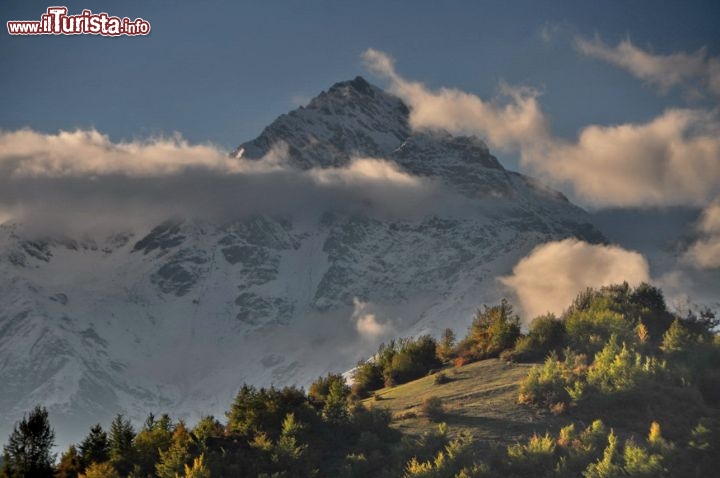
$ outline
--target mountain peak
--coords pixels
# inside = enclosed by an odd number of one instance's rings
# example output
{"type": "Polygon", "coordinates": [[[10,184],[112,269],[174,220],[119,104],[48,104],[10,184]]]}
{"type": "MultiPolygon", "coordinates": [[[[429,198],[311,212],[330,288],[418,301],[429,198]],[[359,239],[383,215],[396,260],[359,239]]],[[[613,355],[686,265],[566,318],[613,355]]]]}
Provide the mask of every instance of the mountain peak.
{"type": "Polygon", "coordinates": [[[239,146],[244,158],[251,159],[261,158],[277,144],[287,145],[289,158],[298,167],[305,168],[342,166],[355,157],[374,157],[397,162],[405,171],[424,176],[439,177],[475,194],[478,189],[504,194],[506,183],[503,168],[481,139],[475,137],[455,136],[445,131],[412,131],[409,122],[410,110],[401,99],[371,84],[360,75],[353,79],[336,83],[310,101],[308,105],[282,115],[264,130],[258,138],[239,146]]]}
{"type": "Polygon", "coordinates": [[[354,156],[386,157],[404,142],[410,134],[408,107],[397,97],[371,84],[362,77],[358,76],[351,80],[336,83],[311,100],[306,107],[301,107],[279,117],[272,123],[255,139],[239,146],[236,152],[243,150],[243,158],[254,159],[262,158],[275,145],[283,143],[288,146],[290,158],[294,163],[303,168],[337,166],[344,164],[354,156]]]}
{"type": "Polygon", "coordinates": [[[402,101],[398,98],[386,92],[380,88],[370,83],[361,76],[357,76],[353,79],[334,83],[327,91],[322,92],[311,100],[307,107],[311,109],[318,109],[330,107],[336,110],[340,109],[351,108],[359,103],[368,105],[373,103],[378,107],[382,107],[383,103],[390,103],[394,106],[398,104],[402,105],[402,109],[409,111],[402,101]]]}
{"type": "Polygon", "coordinates": [[[357,76],[352,80],[335,83],[329,90],[329,93],[335,93],[346,94],[351,91],[355,92],[360,95],[374,97],[376,90],[381,91],[376,87],[371,84],[361,76],[357,76]]]}

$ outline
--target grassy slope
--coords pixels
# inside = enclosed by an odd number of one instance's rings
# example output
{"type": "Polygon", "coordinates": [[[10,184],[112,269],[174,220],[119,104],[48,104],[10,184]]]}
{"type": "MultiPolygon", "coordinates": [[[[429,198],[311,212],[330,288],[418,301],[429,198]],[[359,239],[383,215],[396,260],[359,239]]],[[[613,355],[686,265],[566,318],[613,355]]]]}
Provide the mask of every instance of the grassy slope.
{"type": "Polygon", "coordinates": [[[515,443],[534,434],[556,433],[561,427],[573,422],[582,430],[598,417],[621,436],[645,436],[652,420],[660,421],[664,436],[673,440],[690,431],[700,416],[719,418],[719,411],[706,408],[697,392],[689,388],[655,386],[626,397],[620,394],[613,399],[585,402],[581,408],[571,408],[567,413],[557,416],[543,410],[517,405],[519,384],[533,365],[507,363],[496,358],[442,371],[451,381],[443,384],[435,384],[435,376],[431,375],[412,382],[376,392],[383,399],[377,400],[371,398],[364,401],[367,407],[385,407],[393,413],[393,426],[406,434],[417,435],[437,428],[437,424],[431,422],[420,413],[420,405],[425,398],[437,395],[442,401],[446,413],[441,420],[447,424],[450,437],[467,431],[473,436],[475,445],[483,448],[491,444],[504,445],[515,443]]]}
{"type": "Polygon", "coordinates": [[[528,436],[535,432],[555,431],[560,421],[551,415],[527,408],[517,404],[519,382],[525,377],[531,365],[508,363],[495,359],[473,363],[462,367],[444,370],[450,381],[444,384],[435,384],[434,374],[412,382],[376,392],[383,399],[377,400],[371,398],[364,401],[368,407],[386,407],[393,413],[395,427],[407,434],[420,434],[437,426],[420,415],[419,407],[424,399],[434,395],[441,399],[446,413],[442,420],[448,424],[448,433],[452,436],[464,431],[470,432],[478,442],[514,443],[523,436],[528,436]]]}

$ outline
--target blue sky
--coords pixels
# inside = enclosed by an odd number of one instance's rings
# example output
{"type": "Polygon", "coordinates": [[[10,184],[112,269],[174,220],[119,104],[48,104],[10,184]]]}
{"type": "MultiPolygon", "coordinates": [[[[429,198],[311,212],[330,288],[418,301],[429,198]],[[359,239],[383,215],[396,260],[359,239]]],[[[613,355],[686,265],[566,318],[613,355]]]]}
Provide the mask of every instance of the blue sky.
{"type": "MultiPolygon", "coordinates": [[[[577,36],[592,38],[596,33],[611,46],[628,37],[638,46],[657,53],[692,52],[705,45],[710,56],[720,55],[720,4],[716,2],[619,1],[583,2],[502,1],[464,2],[395,1],[373,2],[313,1],[295,2],[252,2],[216,1],[184,3],[156,0],[111,2],[65,1],[71,15],[85,8],[131,18],[142,17],[152,24],[152,33],[146,37],[51,36],[13,37],[3,31],[0,46],[1,129],[8,130],[29,127],[42,132],[93,127],[117,140],[179,132],[192,142],[211,142],[227,149],[257,135],[275,116],[295,107],[296,100],[312,97],[335,82],[361,74],[383,87],[385,81],[367,72],[359,57],[366,48],[375,48],[395,57],[399,73],[432,87],[454,87],[486,98],[494,95],[499,81],[533,86],[543,91],[540,100],[556,134],[571,139],[585,124],[648,121],[669,106],[689,103],[680,90],[662,95],[618,68],[579,54],[572,44],[577,36]],[[548,41],[542,40],[542,31],[552,33],[548,41]]],[[[32,1],[3,2],[2,20],[38,19],[50,4],[32,1]]],[[[513,154],[499,155],[508,166],[517,167],[513,154]]]]}

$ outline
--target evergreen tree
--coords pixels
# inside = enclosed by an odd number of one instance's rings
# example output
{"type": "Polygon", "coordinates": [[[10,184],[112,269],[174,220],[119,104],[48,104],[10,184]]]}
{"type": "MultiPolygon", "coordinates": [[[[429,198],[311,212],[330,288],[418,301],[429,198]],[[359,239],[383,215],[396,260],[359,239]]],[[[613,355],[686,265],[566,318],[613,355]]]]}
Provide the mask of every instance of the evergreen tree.
{"type": "Polygon", "coordinates": [[[250,386],[244,385],[239,392],[226,415],[228,419],[227,426],[228,431],[232,433],[249,434],[254,434],[261,431],[267,432],[274,439],[285,416],[289,413],[295,413],[299,416],[309,415],[313,412],[309,406],[307,397],[304,391],[295,387],[286,387],[279,389],[273,387],[256,389],[250,386]]]}
{"type": "Polygon", "coordinates": [[[135,433],[133,428],[129,420],[125,420],[121,414],[118,414],[111,424],[109,442],[109,451],[110,461],[115,468],[121,475],[126,476],[132,470],[135,457],[135,452],[133,444],[135,433]]]}
{"type": "Polygon", "coordinates": [[[79,451],[82,467],[86,468],[93,463],[103,463],[109,460],[109,443],[107,434],[102,428],[100,424],[97,424],[91,428],[89,433],[79,446],[79,451]]]}
{"type": "Polygon", "coordinates": [[[155,467],[156,475],[160,478],[175,478],[180,475],[183,471],[190,458],[189,447],[191,438],[183,422],[180,420],[173,433],[172,442],[167,450],[160,450],[159,457],[159,461],[155,467]]]}
{"type": "Polygon", "coordinates": [[[202,418],[201,419],[192,430],[192,434],[202,449],[207,449],[208,441],[210,438],[214,438],[222,436],[224,432],[224,427],[214,416],[209,415],[202,418]]]}
{"type": "Polygon", "coordinates": [[[160,452],[168,449],[172,440],[172,422],[166,413],[157,421],[152,413],[147,419],[143,428],[135,437],[134,442],[134,446],[136,454],[135,467],[134,473],[143,476],[152,476],[160,457],[160,452]]]}
{"type": "Polygon", "coordinates": [[[299,443],[299,436],[303,427],[295,418],[294,414],[288,413],[283,421],[282,426],[281,433],[274,448],[274,460],[281,470],[287,471],[288,476],[295,477],[309,476],[305,469],[305,463],[303,459],[308,446],[299,443]]]}
{"type": "Polygon", "coordinates": [[[347,401],[347,397],[349,394],[349,388],[342,382],[338,381],[334,381],[330,386],[329,392],[325,400],[325,404],[323,408],[322,415],[323,419],[332,424],[337,425],[345,423],[348,418],[347,401]]]}
{"type": "Polygon", "coordinates": [[[50,451],[54,445],[55,434],[50,426],[47,410],[43,407],[37,406],[17,424],[9,438],[8,444],[4,446],[4,473],[10,477],[32,477],[41,478],[53,476],[53,464],[55,457],[50,451]]]}

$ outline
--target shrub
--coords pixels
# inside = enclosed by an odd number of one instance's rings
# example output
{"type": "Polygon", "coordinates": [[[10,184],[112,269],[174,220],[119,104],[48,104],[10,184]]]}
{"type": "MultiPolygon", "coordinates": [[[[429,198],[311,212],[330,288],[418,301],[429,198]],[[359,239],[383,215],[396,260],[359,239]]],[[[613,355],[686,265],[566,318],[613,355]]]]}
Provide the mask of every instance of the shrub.
{"type": "Polygon", "coordinates": [[[453,363],[453,366],[457,368],[461,367],[469,363],[467,358],[462,356],[456,358],[453,363]]]}
{"type": "Polygon", "coordinates": [[[353,371],[353,383],[351,387],[352,394],[361,398],[365,398],[369,396],[370,392],[382,388],[384,384],[383,381],[382,370],[376,363],[370,362],[360,362],[353,371]]]}
{"type": "Polygon", "coordinates": [[[433,422],[439,421],[444,414],[444,408],[442,402],[440,398],[436,396],[432,396],[423,400],[420,406],[420,410],[421,414],[433,422]]]}
{"type": "Polygon", "coordinates": [[[613,335],[605,346],[596,356],[588,371],[587,383],[605,393],[612,393],[633,390],[641,383],[652,378],[665,369],[665,364],[652,357],[642,357],[639,353],[630,351],[625,343],[621,346],[617,343],[617,338],[613,335]]]}
{"type": "Polygon", "coordinates": [[[583,473],[584,478],[609,478],[620,477],[624,475],[622,467],[617,463],[618,459],[618,440],[616,435],[611,431],[608,437],[608,444],[603,453],[603,457],[596,462],[589,465],[583,473]]]}
{"type": "Polygon", "coordinates": [[[441,385],[450,382],[450,380],[445,373],[441,372],[434,376],[434,383],[437,385],[441,385]]]}
{"type": "Polygon", "coordinates": [[[665,353],[682,353],[690,351],[694,345],[697,345],[698,341],[698,336],[695,334],[678,319],[676,318],[672,323],[668,330],[663,334],[663,338],[661,348],[665,353]]]}
{"type": "Polygon", "coordinates": [[[86,470],[84,474],[78,475],[82,478],[120,478],[119,473],[115,469],[108,461],[104,463],[92,463],[86,470]]]}
{"type": "MultiPolygon", "coordinates": [[[[462,471],[467,468],[471,441],[469,437],[464,436],[460,438],[452,440],[432,457],[426,461],[422,461],[414,456],[405,466],[404,478],[417,477],[427,478],[434,477],[462,477],[468,475],[462,471]]],[[[479,471],[479,467],[472,467],[479,471]]]]}
{"type": "Polygon", "coordinates": [[[534,366],[520,385],[519,403],[552,406],[559,402],[570,402],[570,397],[566,389],[570,384],[569,378],[571,374],[565,363],[561,361],[555,355],[551,355],[541,366],[534,366]]]}
{"type": "Polygon", "coordinates": [[[507,453],[510,466],[513,471],[523,476],[541,476],[552,471],[555,466],[556,459],[555,455],[556,445],[555,440],[548,434],[541,436],[534,434],[526,444],[518,444],[507,447],[507,453]]]}
{"type": "Polygon", "coordinates": [[[505,361],[522,362],[530,362],[542,358],[541,354],[537,349],[536,345],[532,338],[526,335],[518,338],[513,349],[504,351],[500,354],[500,358],[505,361]]]}
{"type": "Polygon", "coordinates": [[[542,359],[548,355],[551,351],[560,352],[565,344],[566,336],[565,323],[558,319],[553,314],[549,314],[534,319],[530,324],[528,335],[518,338],[512,352],[512,359],[516,361],[532,361],[542,359]]]}
{"type": "Polygon", "coordinates": [[[185,478],[210,478],[210,473],[204,461],[204,455],[201,454],[198,458],[194,458],[192,466],[185,465],[184,469],[185,473],[185,478]]]}
{"type": "Polygon", "coordinates": [[[663,456],[658,454],[651,454],[644,448],[635,444],[633,440],[628,440],[625,444],[623,453],[624,469],[626,476],[637,477],[645,477],[649,478],[662,476],[666,471],[663,465],[663,456]]]}

